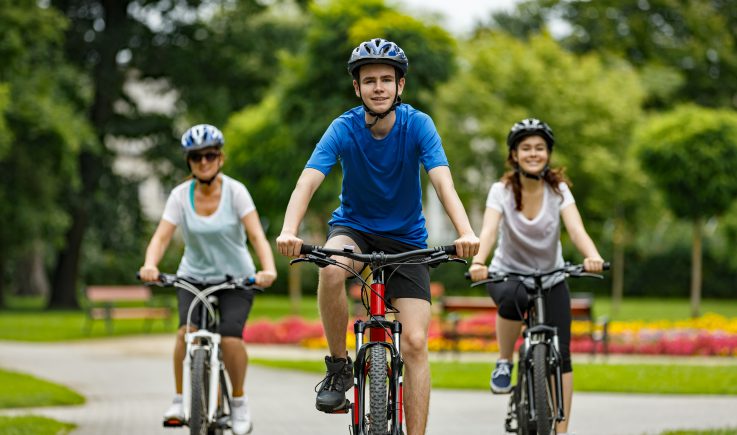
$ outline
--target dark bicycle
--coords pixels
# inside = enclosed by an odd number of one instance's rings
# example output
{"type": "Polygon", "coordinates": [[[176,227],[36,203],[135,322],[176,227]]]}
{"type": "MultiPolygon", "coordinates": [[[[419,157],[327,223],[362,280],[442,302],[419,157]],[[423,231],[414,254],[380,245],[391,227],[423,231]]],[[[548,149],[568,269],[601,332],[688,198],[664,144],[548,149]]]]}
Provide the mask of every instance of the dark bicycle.
{"type": "Polygon", "coordinates": [[[174,420],[163,421],[164,427],[179,427],[183,425],[189,426],[191,435],[222,435],[226,429],[230,429],[231,390],[222,357],[221,336],[218,332],[219,328],[219,317],[217,292],[227,289],[240,289],[247,292],[263,292],[261,288],[255,286],[255,277],[236,279],[231,277],[215,282],[202,282],[189,277],[182,277],[170,274],[159,274],[159,281],[144,283],[150,286],[175,287],[188,291],[195,296],[188,310],[186,331],[190,331],[192,313],[196,308],[200,310],[200,323],[194,326],[198,329],[193,332],[187,332],[185,336],[186,350],[184,362],[182,393],[184,413],[184,421],[174,420]]]}
{"type": "Polygon", "coordinates": [[[350,432],[354,435],[403,435],[403,389],[402,380],[403,362],[400,352],[401,323],[397,320],[387,321],[386,313],[398,313],[385,298],[385,283],[384,270],[389,267],[411,264],[426,264],[432,267],[448,262],[466,263],[465,260],[450,257],[456,253],[455,245],[414,250],[396,254],[386,254],[382,252],[366,254],[355,253],[352,246],[345,246],[343,250],[330,249],[317,246],[303,245],[300,254],[305,256],[292,260],[291,264],[304,261],[314,263],[321,267],[333,265],[352,273],[362,284],[362,299],[367,312],[368,321],[356,320],[354,324],[356,356],[354,360],[354,402],[346,401],[345,406],[339,411],[352,414],[350,432]],[[330,256],[340,256],[364,263],[370,267],[372,280],[370,285],[359,273],[335,260],[330,256]],[[368,340],[364,343],[364,334],[368,328],[368,340]]]}
{"type": "MultiPolygon", "coordinates": [[[[562,386],[561,361],[557,328],[546,323],[546,299],[549,289],[544,289],[542,283],[544,277],[563,274],[567,277],[580,277],[603,278],[601,275],[585,272],[582,264],[572,265],[568,263],[564,266],[546,272],[522,273],[490,274],[489,278],[472,283],[471,286],[515,280],[523,281],[527,278],[533,279],[534,287],[530,288],[520,283],[520,287],[525,288],[529,296],[529,304],[523,308],[525,327],[517,365],[517,380],[510,399],[505,425],[505,431],[524,435],[548,435],[556,433],[556,423],[564,420],[565,416],[563,400],[555,400],[563,397],[562,386]]],[[[604,270],[609,270],[609,263],[604,263],[604,270]]]]}

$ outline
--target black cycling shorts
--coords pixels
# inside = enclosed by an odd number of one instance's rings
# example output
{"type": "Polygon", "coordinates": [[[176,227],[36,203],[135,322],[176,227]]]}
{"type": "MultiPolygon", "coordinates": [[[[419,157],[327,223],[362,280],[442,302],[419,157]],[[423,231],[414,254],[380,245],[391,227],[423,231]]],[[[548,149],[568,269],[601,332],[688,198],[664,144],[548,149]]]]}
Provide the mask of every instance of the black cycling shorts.
{"type": "MultiPolygon", "coordinates": [[[[242,337],[245,324],[253,304],[253,293],[240,289],[225,289],[217,292],[219,303],[220,323],[218,332],[223,336],[232,337],[242,337]]],[[[185,326],[187,322],[187,315],[191,302],[196,298],[193,294],[183,289],[177,289],[177,293],[179,317],[179,326],[185,326]]],[[[193,327],[198,328],[201,316],[201,302],[194,307],[190,321],[193,327]]]]}
{"type": "MultiPolygon", "coordinates": [[[[386,282],[386,296],[389,300],[397,298],[408,298],[421,299],[431,302],[429,265],[406,264],[400,267],[394,266],[387,267],[384,274],[386,282]]],[[[328,235],[327,240],[339,235],[347,236],[355,243],[362,253],[382,252],[389,254],[395,254],[421,248],[388,238],[368,233],[344,226],[331,226],[328,235]]]]}
{"type": "MultiPolygon", "coordinates": [[[[562,359],[561,368],[564,374],[572,371],[570,352],[571,328],[571,303],[569,290],[566,281],[561,281],[552,287],[546,297],[547,307],[546,305],[547,323],[557,328],[560,350],[562,359]]],[[[529,297],[524,285],[519,281],[513,280],[487,284],[487,291],[498,307],[498,313],[502,318],[510,320],[522,320],[522,316],[529,301],[529,297]]]]}

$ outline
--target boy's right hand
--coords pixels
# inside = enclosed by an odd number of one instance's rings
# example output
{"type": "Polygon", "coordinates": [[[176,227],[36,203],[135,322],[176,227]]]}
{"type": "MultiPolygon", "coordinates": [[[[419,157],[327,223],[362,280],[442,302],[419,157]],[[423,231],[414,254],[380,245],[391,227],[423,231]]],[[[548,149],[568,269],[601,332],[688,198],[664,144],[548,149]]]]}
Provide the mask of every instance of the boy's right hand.
{"type": "Polygon", "coordinates": [[[297,237],[293,234],[287,232],[283,232],[276,238],[277,244],[277,248],[279,252],[283,255],[290,257],[300,257],[300,250],[303,244],[303,240],[297,237]]]}
{"type": "Polygon", "coordinates": [[[144,265],[139,269],[139,274],[141,281],[147,282],[151,282],[158,281],[160,273],[156,266],[148,266],[144,265]]]}

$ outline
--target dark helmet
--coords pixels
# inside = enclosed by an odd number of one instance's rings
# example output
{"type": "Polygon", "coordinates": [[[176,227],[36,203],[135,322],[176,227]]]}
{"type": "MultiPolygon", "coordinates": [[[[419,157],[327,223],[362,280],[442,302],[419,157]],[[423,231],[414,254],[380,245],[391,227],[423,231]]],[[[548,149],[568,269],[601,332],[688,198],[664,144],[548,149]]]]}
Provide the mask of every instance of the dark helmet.
{"type": "Polygon", "coordinates": [[[408,68],[408,60],[402,49],[394,43],[381,38],[376,38],[371,40],[363,42],[354,49],[347,64],[348,70],[355,78],[358,67],[368,64],[375,64],[379,63],[393,66],[401,71],[401,76],[406,75],[408,68]]]}
{"type": "Polygon", "coordinates": [[[210,147],[222,147],[224,144],[224,138],[222,132],[217,128],[208,124],[199,124],[188,129],[183,135],[181,139],[181,150],[186,153],[210,147]]]}
{"type": "Polygon", "coordinates": [[[555,140],[552,129],[545,123],[535,118],[528,118],[514,124],[507,137],[507,145],[509,150],[515,149],[517,145],[523,138],[534,135],[539,135],[545,140],[549,152],[552,152],[555,140]]]}

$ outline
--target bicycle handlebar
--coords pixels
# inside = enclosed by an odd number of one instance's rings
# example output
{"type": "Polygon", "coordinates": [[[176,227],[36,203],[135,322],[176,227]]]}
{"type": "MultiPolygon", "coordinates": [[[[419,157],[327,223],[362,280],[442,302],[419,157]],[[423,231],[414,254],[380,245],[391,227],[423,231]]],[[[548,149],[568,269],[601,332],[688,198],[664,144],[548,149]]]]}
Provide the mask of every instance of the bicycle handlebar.
{"type": "MultiPolygon", "coordinates": [[[[214,281],[203,281],[195,278],[183,276],[179,276],[175,274],[160,273],[157,281],[148,281],[144,282],[144,285],[151,286],[166,287],[170,287],[174,286],[176,282],[181,281],[187,282],[196,286],[209,287],[228,283],[233,285],[233,288],[237,288],[245,290],[250,290],[263,293],[264,289],[255,285],[256,280],[255,276],[251,276],[243,278],[236,278],[226,275],[225,279],[214,281]]],[[[136,272],[136,278],[141,280],[140,273],[136,272]]]]}
{"type": "Polygon", "coordinates": [[[456,261],[466,263],[465,260],[447,258],[451,255],[456,255],[456,247],[453,245],[449,245],[430,248],[418,249],[395,254],[386,254],[382,252],[374,252],[367,254],[354,252],[352,246],[347,245],[341,250],[321,247],[323,246],[303,244],[299,254],[314,257],[310,259],[299,258],[291,261],[313,261],[321,259],[327,259],[330,255],[342,256],[357,261],[368,263],[379,263],[383,264],[391,262],[399,262],[413,258],[424,256],[430,257],[431,262],[444,260],[451,261],[456,261]]]}
{"type": "MultiPolygon", "coordinates": [[[[583,264],[573,264],[567,263],[562,267],[556,268],[549,271],[543,272],[524,273],[518,272],[496,273],[489,273],[488,278],[471,283],[472,287],[491,282],[494,283],[505,281],[511,278],[541,278],[554,275],[560,273],[565,273],[568,277],[572,277],[576,278],[583,277],[597,278],[602,279],[602,275],[586,272],[583,264]]],[[[603,263],[603,270],[609,270],[612,265],[608,262],[603,263]]],[[[470,279],[470,275],[467,271],[464,275],[465,279],[470,279]]]]}

